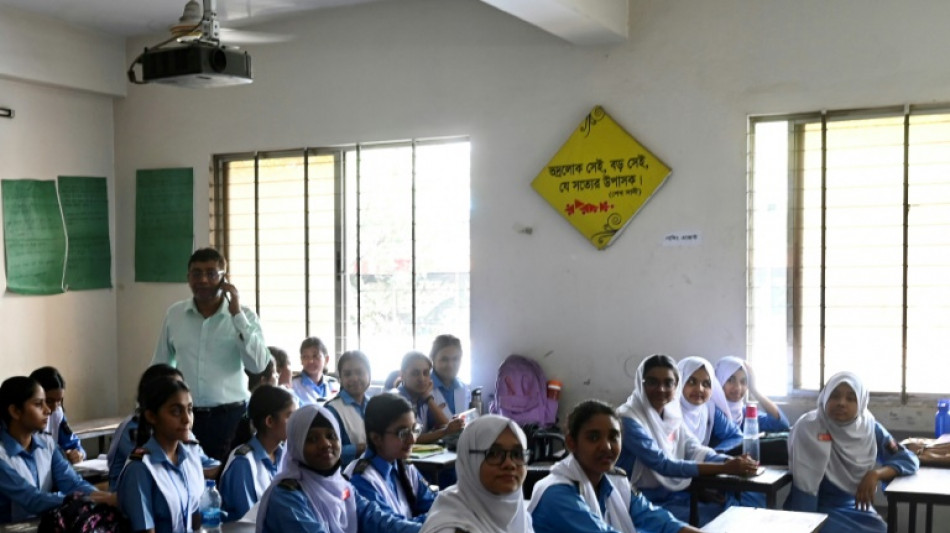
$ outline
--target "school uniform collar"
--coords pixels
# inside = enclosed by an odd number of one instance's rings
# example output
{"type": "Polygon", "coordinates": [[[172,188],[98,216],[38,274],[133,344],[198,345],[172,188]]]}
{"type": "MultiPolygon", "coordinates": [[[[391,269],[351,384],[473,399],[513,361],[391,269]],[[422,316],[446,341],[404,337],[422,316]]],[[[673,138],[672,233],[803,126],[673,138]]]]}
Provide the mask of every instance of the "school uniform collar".
{"type": "Polygon", "coordinates": [[[178,468],[184,463],[185,457],[189,452],[185,448],[180,441],[177,445],[177,464],[172,463],[167,456],[165,452],[155,438],[151,437],[142,447],[148,450],[147,459],[153,464],[165,463],[173,467],[178,468]]]}
{"type": "Polygon", "coordinates": [[[613,485],[609,480],[606,474],[602,476],[596,488],[597,498],[601,513],[603,514],[606,508],[606,501],[607,503],[614,489],[613,485]]]}
{"type": "Polygon", "coordinates": [[[453,379],[449,386],[446,386],[436,373],[432,371],[431,378],[435,386],[441,389],[448,391],[458,389],[462,387],[461,383],[457,377],[453,379]]]}
{"type": "Polygon", "coordinates": [[[397,470],[396,461],[388,462],[371,450],[367,450],[366,455],[372,465],[380,474],[384,480],[389,480],[392,473],[397,470]]]}
{"type": "Polygon", "coordinates": [[[327,381],[326,378],[327,377],[325,371],[322,375],[319,383],[314,381],[307,373],[301,371],[299,376],[303,384],[312,387],[317,387],[324,386],[327,381]]]}
{"type": "Polygon", "coordinates": [[[365,392],[362,404],[357,403],[353,397],[346,390],[341,388],[338,394],[342,402],[347,405],[351,405],[358,408],[360,411],[365,413],[365,408],[368,401],[365,392]]]}
{"type": "Polygon", "coordinates": [[[38,434],[34,433],[29,450],[25,450],[21,445],[8,431],[5,426],[0,433],[0,439],[8,457],[12,457],[21,453],[31,454],[38,448],[45,449],[46,445],[41,438],[37,438],[38,434]]]}
{"type": "MultiPolygon", "coordinates": [[[[271,459],[268,453],[256,435],[248,441],[248,445],[251,447],[253,455],[256,461],[261,462],[267,461],[271,463],[271,459]]],[[[275,459],[272,464],[278,467],[282,459],[284,448],[284,446],[282,442],[275,451],[275,459]]]]}

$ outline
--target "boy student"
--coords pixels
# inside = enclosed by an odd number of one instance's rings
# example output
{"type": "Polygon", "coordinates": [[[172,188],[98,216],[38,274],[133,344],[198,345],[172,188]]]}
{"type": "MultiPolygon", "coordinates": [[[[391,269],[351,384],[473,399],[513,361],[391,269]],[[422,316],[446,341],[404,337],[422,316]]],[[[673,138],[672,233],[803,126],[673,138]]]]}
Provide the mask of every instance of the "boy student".
{"type": "Polygon", "coordinates": [[[324,343],[318,337],[307,337],[302,343],[300,349],[300,358],[303,368],[299,376],[295,377],[292,382],[292,388],[300,401],[300,405],[321,404],[337,395],[340,389],[340,383],[334,378],[323,373],[329,360],[327,349],[324,343]]]}

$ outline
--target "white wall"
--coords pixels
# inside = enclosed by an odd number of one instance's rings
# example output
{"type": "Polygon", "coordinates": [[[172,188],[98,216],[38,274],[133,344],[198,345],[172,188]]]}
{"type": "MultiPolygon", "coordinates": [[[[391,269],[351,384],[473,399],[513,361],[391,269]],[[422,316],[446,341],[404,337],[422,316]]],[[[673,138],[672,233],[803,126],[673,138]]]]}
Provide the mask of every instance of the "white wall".
{"type": "MultiPolygon", "coordinates": [[[[197,244],[207,243],[207,168],[213,153],[464,134],[472,140],[472,334],[474,383],[489,384],[502,357],[515,352],[540,358],[549,375],[565,382],[562,406],[590,396],[620,403],[631,389],[631,376],[641,358],[657,350],[676,356],[700,354],[713,358],[745,352],[746,118],[751,113],[778,113],[949,100],[950,73],[940,52],[950,45],[944,22],[950,18],[950,3],[940,0],[869,2],[862,0],[802,0],[794,2],[748,0],[631,2],[630,41],[618,46],[578,48],[474,0],[430,0],[381,3],[321,11],[266,25],[262,29],[296,35],[290,43],[251,48],[256,82],[246,87],[199,91],[156,86],[130,87],[127,99],[116,102],[117,249],[120,404],[130,404],[135,379],[147,363],[166,306],[189,293],[184,285],[133,284],[134,172],[141,167],[194,166],[197,244]],[[597,252],[528,186],[589,109],[599,103],[623,126],[673,168],[673,175],[610,250],[597,252]],[[702,247],[660,248],[661,236],[681,229],[701,232],[702,247]]],[[[914,411],[894,410],[894,421],[924,428],[925,408],[914,411]]],[[[143,39],[127,46],[129,61],[149,41],[143,39]]]]}
{"type": "MultiPolygon", "coordinates": [[[[54,365],[60,370],[67,382],[66,407],[71,421],[113,415],[116,411],[116,393],[118,382],[116,370],[116,294],[114,290],[77,291],[47,296],[25,296],[6,292],[6,277],[0,277],[0,320],[3,330],[0,340],[2,359],[1,379],[16,375],[26,375],[39,366],[54,365]]],[[[114,183],[113,103],[111,98],[88,93],[0,79],[0,106],[15,109],[14,119],[0,119],[0,179],[35,179],[54,180],[60,175],[106,177],[110,206],[115,204],[114,183]]],[[[110,233],[114,234],[114,216],[110,213],[110,233]]]]}

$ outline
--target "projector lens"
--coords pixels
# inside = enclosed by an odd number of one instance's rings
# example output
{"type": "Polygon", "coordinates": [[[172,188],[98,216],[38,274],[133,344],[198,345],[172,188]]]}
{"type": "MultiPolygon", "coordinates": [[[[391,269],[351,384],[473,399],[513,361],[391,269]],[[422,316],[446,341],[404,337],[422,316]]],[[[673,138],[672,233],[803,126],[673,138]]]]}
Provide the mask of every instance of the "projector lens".
{"type": "Polygon", "coordinates": [[[223,72],[227,66],[227,58],[224,50],[216,49],[211,53],[210,58],[210,64],[212,69],[217,72],[223,72]]]}

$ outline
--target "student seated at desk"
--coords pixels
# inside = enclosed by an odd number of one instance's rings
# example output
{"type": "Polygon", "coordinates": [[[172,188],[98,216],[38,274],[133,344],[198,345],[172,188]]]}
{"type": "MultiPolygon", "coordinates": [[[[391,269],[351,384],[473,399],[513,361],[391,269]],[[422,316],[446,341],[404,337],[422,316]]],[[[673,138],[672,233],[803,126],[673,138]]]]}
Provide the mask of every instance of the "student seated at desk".
{"type": "Polygon", "coordinates": [[[366,409],[365,426],[368,448],[359,460],[352,463],[344,471],[361,495],[377,504],[382,510],[413,521],[424,522],[428,511],[437,495],[429,489],[427,482],[414,466],[406,462],[421,428],[416,422],[411,406],[406,399],[394,393],[383,393],[370,399],[366,409]]]}
{"type": "Polygon", "coordinates": [[[408,400],[413,407],[417,421],[422,425],[422,433],[417,440],[420,444],[428,444],[433,443],[447,436],[456,434],[461,431],[464,426],[464,419],[447,417],[433,394],[434,384],[431,378],[432,364],[431,360],[422,353],[417,351],[410,351],[402,358],[401,371],[402,383],[395,391],[408,400]]]}
{"type": "Polygon", "coordinates": [[[744,425],[744,414],[749,394],[763,407],[758,410],[759,431],[764,432],[783,432],[788,431],[790,426],[787,417],[775,403],[757,389],[752,368],[746,361],[733,356],[726,356],[717,361],[715,368],[716,378],[722,386],[729,408],[728,414],[741,431],[744,425]]]}
{"type": "Polygon", "coordinates": [[[86,453],[81,445],[80,440],[68,425],[63,407],[66,384],[63,377],[55,367],[47,366],[34,370],[29,377],[35,380],[43,387],[47,405],[51,412],[46,430],[62,450],[67,459],[74,464],[86,459],[86,453]]]}
{"type": "Polygon", "coordinates": [[[222,509],[227,513],[225,523],[241,519],[259,499],[277,473],[284,451],[283,443],[287,437],[287,421],[296,407],[296,400],[291,392],[280,387],[269,385],[261,385],[254,390],[248,404],[248,415],[252,425],[257,431],[248,441],[232,451],[224,468],[220,480],[220,490],[223,502],[222,509]]]}
{"type": "Polygon", "coordinates": [[[793,486],[784,507],[789,510],[826,513],[830,516],[821,530],[825,533],[883,533],[887,531],[886,524],[873,508],[873,500],[879,484],[918,471],[919,463],[914,453],[899,445],[867,409],[869,392],[857,375],[850,372],[841,372],[831,377],[819,395],[816,409],[802,416],[793,426],[788,443],[793,486]]]}
{"type": "Polygon", "coordinates": [[[341,461],[344,466],[348,465],[365,451],[367,443],[364,420],[368,399],[366,392],[370,386],[371,374],[369,358],[362,351],[347,351],[340,356],[337,367],[342,385],[342,389],[338,395],[325,404],[337,419],[340,428],[342,449],[341,456],[341,461]]]}
{"type": "Polygon", "coordinates": [[[117,490],[120,509],[130,520],[133,531],[147,531],[155,533],[177,533],[193,531],[193,521],[198,510],[199,499],[204,490],[205,484],[198,444],[192,440],[193,403],[189,389],[182,381],[167,376],[147,382],[137,434],[138,447],[131,453],[119,478],[117,490]]]}
{"type": "Polygon", "coordinates": [[[566,442],[570,455],[553,466],[549,475],[538,482],[534,487],[528,509],[532,514],[535,533],[582,533],[586,532],[627,533],[643,530],[659,533],[698,533],[698,530],[678,520],[665,510],[654,506],[640,493],[634,493],[624,471],[614,468],[621,449],[621,431],[619,418],[612,407],[598,400],[587,400],[577,405],[569,415],[566,442]]]}
{"type": "Polygon", "coordinates": [[[337,395],[340,389],[340,383],[334,378],[325,374],[326,365],[330,359],[325,344],[318,337],[307,337],[302,343],[300,349],[300,359],[303,367],[301,373],[292,379],[292,387],[299,400],[301,406],[319,403],[323,403],[337,395]]]}
{"type": "Polygon", "coordinates": [[[261,499],[256,526],[256,533],[333,533],[344,532],[381,533],[411,533],[419,530],[419,524],[403,520],[391,514],[383,512],[376,504],[362,497],[340,473],[340,450],[339,431],[336,419],[324,406],[308,405],[296,410],[288,421],[288,435],[286,455],[279,473],[261,499]]]}
{"type": "MultiPolygon", "coordinates": [[[[471,392],[469,386],[458,379],[462,353],[460,340],[452,335],[444,334],[436,337],[429,355],[433,365],[433,371],[431,375],[433,383],[433,394],[437,404],[441,405],[444,414],[449,419],[468,409],[471,401],[471,392]]],[[[435,423],[435,420],[430,420],[430,425],[435,423]]]]}
{"type": "Polygon", "coordinates": [[[682,378],[677,389],[685,427],[695,439],[719,452],[726,452],[742,444],[743,435],[729,416],[729,407],[722,389],[716,378],[712,364],[702,357],[686,357],[677,364],[679,374],[682,378]]]}
{"type": "MultiPolygon", "coordinates": [[[[676,364],[668,355],[656,354],[646,358],[638,368],[632,394],[618,409],[622,425],[622,449],[617,465],[629,473],[633,484],[652,502],[665,508],[681,521],[688,521],[690,497],[688,489],[692,477],[724,473],[741,475],[755,473],[758,464],[746,456],[734,458],[720,454],[702,444],[689,434],[683,423],[681,410],[676,392],[680,378],[676,364]]],[[[727,506],[736,503],[729,498],[722,502],[704,502],[699,505],[700,526],[711,520],[727,506]]]]}
{"type": "MultiPolygon", "coordinates": [[[[107,462],[109,470],[109,484],[110,490],[115,490],[119,476],[131,452],[136,446],[140,415],[138,410],[133,414],[126,418],[119,426],[114,434],[107,456],[107,462]]],[[[140,410],[144,403],[144,396],[150,381],[164,377],[171,377],[183,382],[183,377],[180,371],[166,364],[156,364],[148,368],[142,375],[138,384],[137,393],[137,403],[140,410]]],[[[199,445],[199,451],[206,478],[215,480],[221,463],[207,456],[199,445]]],[[[194,441],[194,435],[189,438],[194,441]]]]}
{"type": "Polygon", "coordinates": [[[75,472],[52,439],[45,431],[50,411],[46,403],[43,388],[33,379],[24,376],[10,377],[0,385],[0,421],[4,422],[0,428],[0,524],[26,520],[62,504],[66,493],[83,492],[94,501],[115,505],[115,494],[98,491],[75,472]]]}
{"type": "Polygon", "coordinates": [[[456,467],[458,472],[458,483],[440,492],[430,511],[422,529],[422,533],[533,533],[531,516],[528,512],[522,494],[522,485],[526,476],[527,444],[525,433],[514,421],[500,415],[482,415],[463,430],[458,443],[456,467]]]}

